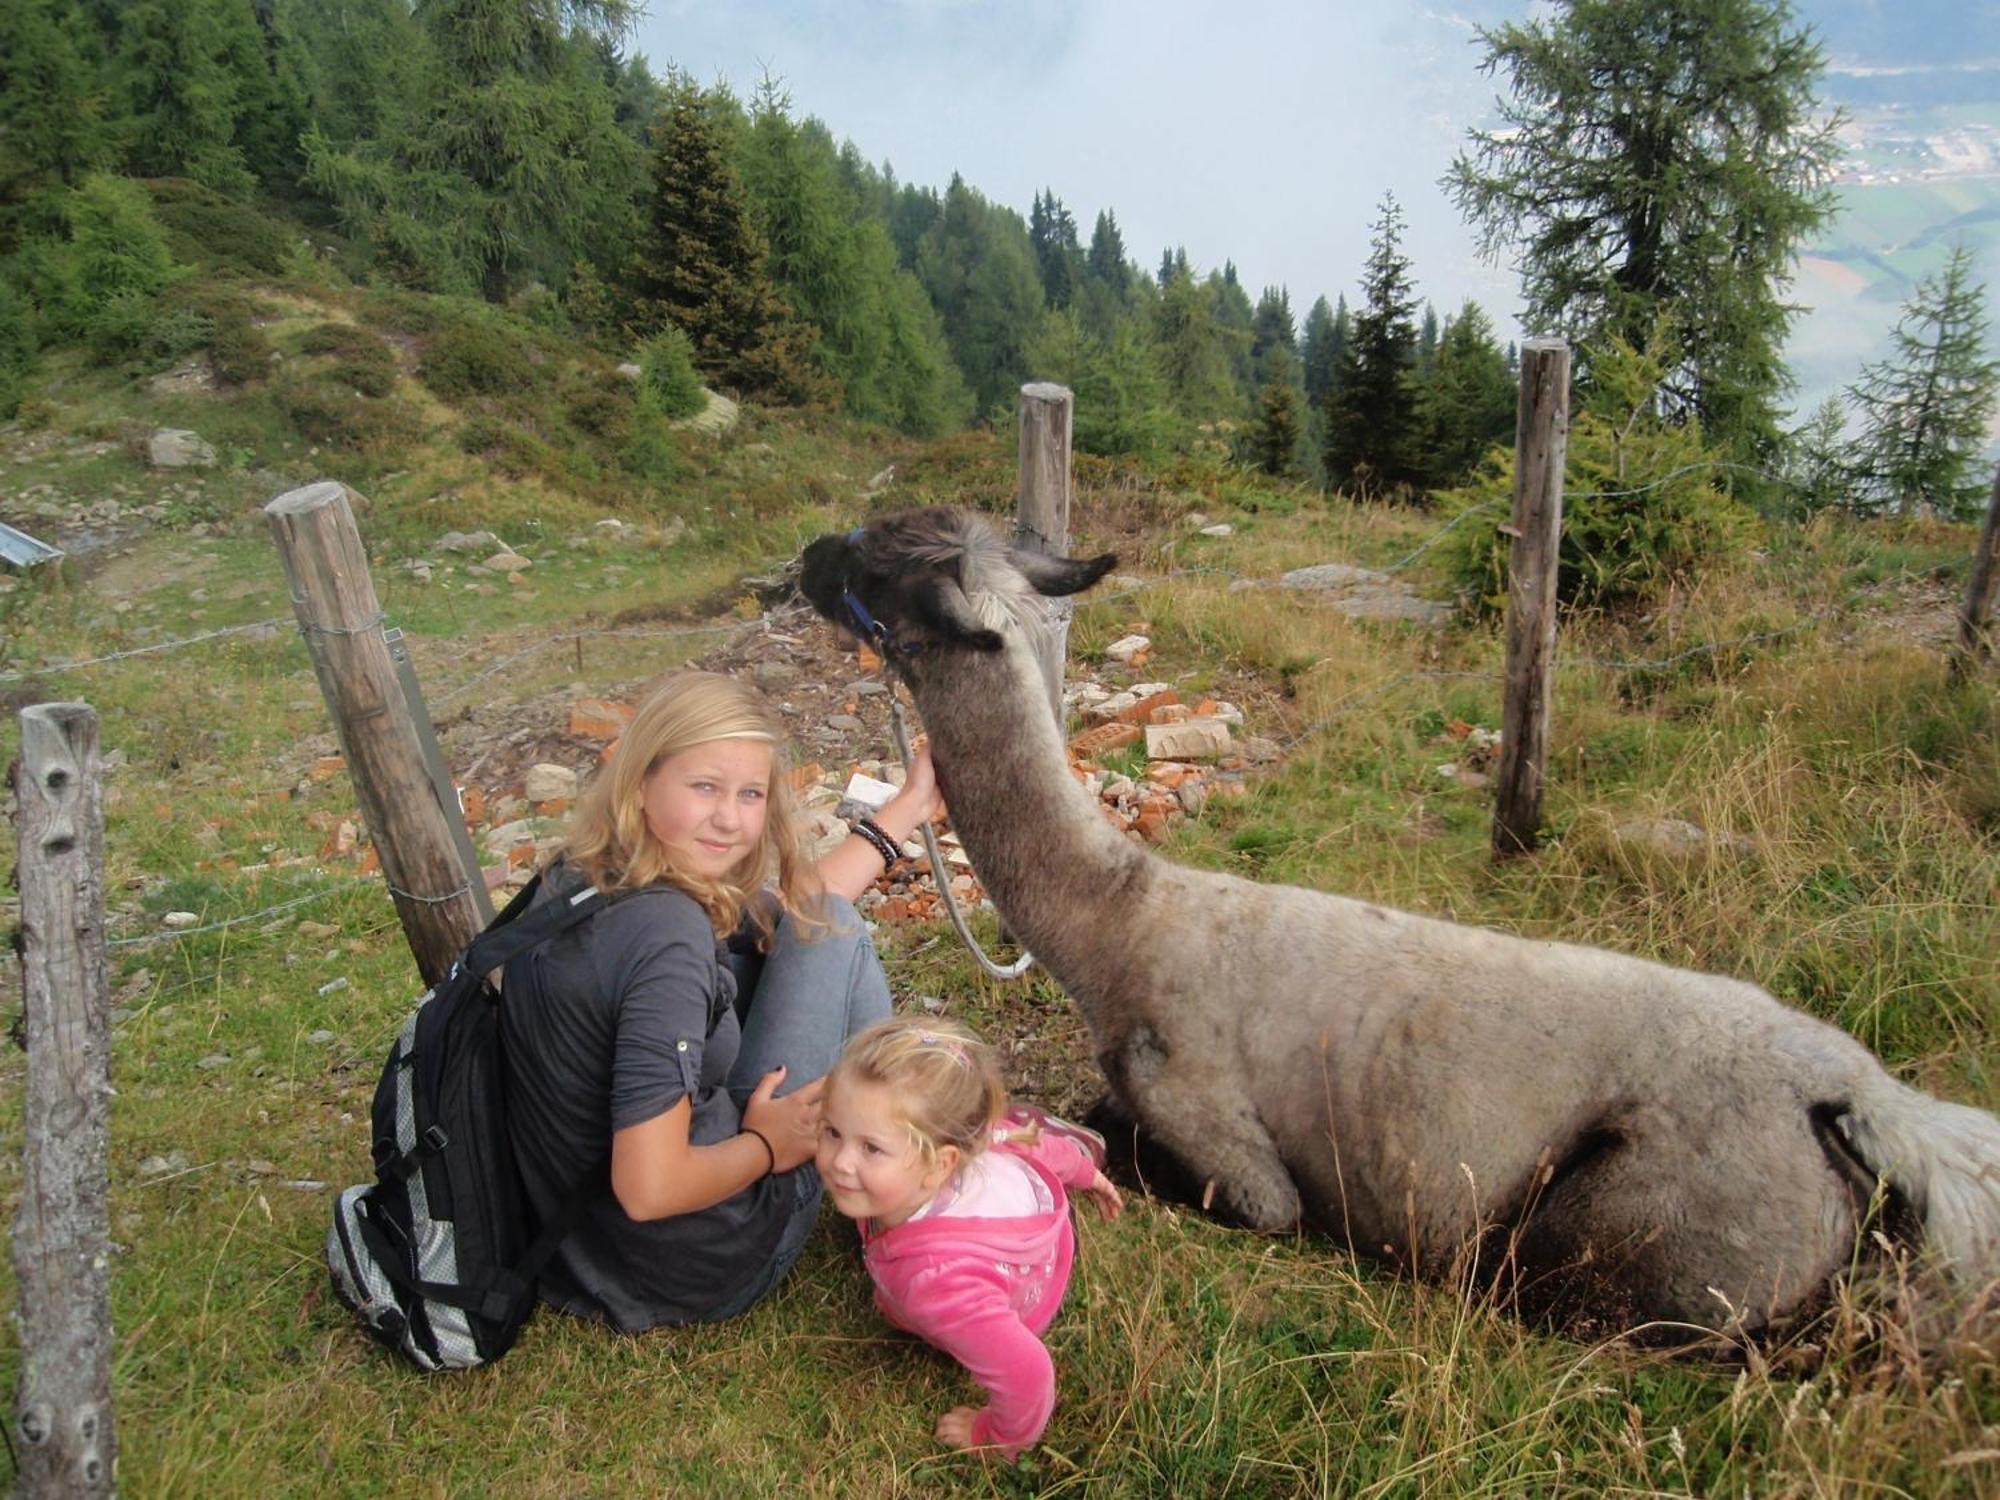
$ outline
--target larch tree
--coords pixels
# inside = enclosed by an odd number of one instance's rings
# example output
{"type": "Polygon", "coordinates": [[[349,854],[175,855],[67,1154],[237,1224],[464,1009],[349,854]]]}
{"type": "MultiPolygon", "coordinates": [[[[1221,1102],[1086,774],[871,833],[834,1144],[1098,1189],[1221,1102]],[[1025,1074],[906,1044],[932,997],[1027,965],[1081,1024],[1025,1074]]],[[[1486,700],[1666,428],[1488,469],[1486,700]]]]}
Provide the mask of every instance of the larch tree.
{"type": "Polygon", "coordinates": [[[1663,416],[1694,419],[1740,459],[1757,460],[1778,442],[1778,400],[1792,385],[1780,348],[1796,308],[1785,300],[1794,256],[1835,210],[1830,181],[1840,117],[1823,108],[1814,92],[1824,58],[1785,0],[1556,0],[1545,14],[1481,31],[1486,72],[1505,75],[1510,85],[1497,128],[1475,131],[1443,181],[1490,255],[1515,248],[1532,331],[1565,335],[1581,346],[1583,365],[1614,336],[1644,346],[1662,312],[1670,313],[1681,355],[1659,390],[1663,416]]]}

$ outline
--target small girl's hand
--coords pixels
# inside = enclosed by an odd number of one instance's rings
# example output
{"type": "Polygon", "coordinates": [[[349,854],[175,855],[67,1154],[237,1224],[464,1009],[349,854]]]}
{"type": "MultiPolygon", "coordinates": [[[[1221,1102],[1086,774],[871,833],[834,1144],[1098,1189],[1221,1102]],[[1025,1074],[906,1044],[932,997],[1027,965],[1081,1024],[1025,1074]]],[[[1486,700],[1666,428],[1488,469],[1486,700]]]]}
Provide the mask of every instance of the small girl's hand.
{"type": "Polygon", "coordinates": [[[967,1406],[958,1406],[941,1415],[936,1426],[935,1435],[941,1441],[954,1448],[967,1449],[974,1447],[974,1426],[978,1413],[977,1409],[967,1406]]]}
{"type": "Polygon", "coordinates": [[[1085,1191],[1096,1203],[1102,1218],[1108,1220],[1116,1219],[1122,1210],[1122,1197],[1116,1185],[1100,1170],[1095,1173],[1093,1180],[1085,1191]]]}

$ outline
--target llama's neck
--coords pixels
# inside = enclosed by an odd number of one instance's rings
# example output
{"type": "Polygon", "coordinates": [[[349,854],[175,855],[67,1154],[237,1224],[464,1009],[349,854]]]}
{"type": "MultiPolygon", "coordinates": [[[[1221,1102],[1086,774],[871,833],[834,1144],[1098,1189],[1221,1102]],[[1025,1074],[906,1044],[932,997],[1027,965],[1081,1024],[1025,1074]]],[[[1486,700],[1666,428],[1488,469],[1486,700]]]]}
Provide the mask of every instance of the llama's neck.
{"type": "Polygon", "coordinates": [[[1090,955],[1130,924],[1130,907],[1145,884],[1147,856],[1110,825],[1071,772],[1038,666],[1018,636],[1009,631],[1003,652],[958,651],[925,666],[914,689],[952,820],[990,897],[1010,930],[1087,1009],[1090,997],[1077,984],[1091,968],[1090,955]]]}

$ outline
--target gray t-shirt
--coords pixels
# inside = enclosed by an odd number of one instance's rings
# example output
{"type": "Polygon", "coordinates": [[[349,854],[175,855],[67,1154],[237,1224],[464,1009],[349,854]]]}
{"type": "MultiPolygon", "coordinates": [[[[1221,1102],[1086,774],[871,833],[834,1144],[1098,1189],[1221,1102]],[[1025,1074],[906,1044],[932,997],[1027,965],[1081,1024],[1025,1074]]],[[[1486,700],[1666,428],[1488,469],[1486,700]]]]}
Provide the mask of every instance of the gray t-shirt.
{"type": "MultiPolygon", "coordinates": [[[[734,981],[703,909],[679,889],[663,885],[621,901],[507,965],[502,1000],[510,1134],[531,1205],[545,1219],[559,1209],[574,1184],[607,1160],[613,1132],[654,1118],[688,1097],[692,1100],[691,1143],[709,1145],[740,1133],[740,1114],[723,1085],[740,1047],[734,981]]],[[[626,1332],[728,1315],[765,1274],[797,1195],[789,1174],[766,1177],[710,1208],[657,1221],[634,1222],[608,1190],[592,1203],[541,1276],[543,1299],[567,1312],[606,1320],[626,1332]]],[[[551,870],[537,901],[580,890],[582,878],[559,865],[551,870]]]]}

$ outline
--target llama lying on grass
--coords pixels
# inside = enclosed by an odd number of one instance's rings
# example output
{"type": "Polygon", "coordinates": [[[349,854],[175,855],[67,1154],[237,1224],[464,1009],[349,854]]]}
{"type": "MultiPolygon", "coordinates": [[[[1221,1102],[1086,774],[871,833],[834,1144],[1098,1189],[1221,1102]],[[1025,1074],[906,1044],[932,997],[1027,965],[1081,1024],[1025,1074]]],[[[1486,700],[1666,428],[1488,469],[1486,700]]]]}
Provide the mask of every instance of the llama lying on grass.
{"type": "Polygon", "coordinates": [[[955,826],[1002,918],[1079,1004],[1117,1104],[1238,1222],[1268,1232],[1308,1224],[1426,1275],[1447,1274],[1474,1250],[1524,1308],[1570,1324],[1642,1328],[1669,1338],[1720,1328],[1754,1332],[1815,1303],[1881,1229],[1922,1254],[1926,1336],[1957,1326],[1990,1338],[1983,1306],[2000,1271],[2000,1120],[1901,1085],[1855,1040],[1747,983],[1590,948],[1526,939],[1381,908],[1363,901],[1170,865],[1113,830],[1072,777],[1024,627],[1036,594],[1069,595],[1101,579],[1114,559],[1066,560],[1009,550],[978,515],[940,507],[892,516],[806,548],[801,588],[820,614],[873,640],[916,697],[955,826]]]}

